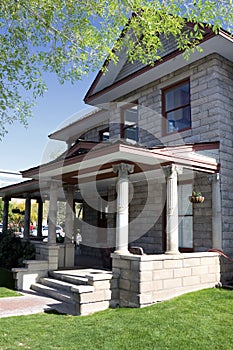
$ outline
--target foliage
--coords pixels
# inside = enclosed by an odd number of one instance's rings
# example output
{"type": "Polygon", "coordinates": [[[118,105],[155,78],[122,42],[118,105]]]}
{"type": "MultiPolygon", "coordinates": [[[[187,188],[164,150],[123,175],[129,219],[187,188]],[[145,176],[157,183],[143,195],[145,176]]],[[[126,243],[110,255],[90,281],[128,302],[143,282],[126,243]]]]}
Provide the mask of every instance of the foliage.
{"type": "Polygon", "coordinates": [[[0,222],[2,222],[3,217],[4,203],[2,198],[0,198],[0,222]]]}
{"type": "Polygon", "coordinates": [[[203,29],[210,24],[214,32],[218,31],[221,25],[227,30],[232,31],[233,21],[232,0],[196,0],[192,1],[168,0],[108,0],[78,0],[68,0],[64,1],[56,0],[2,0],[0,4],[0,76],[1,80],[0,89],[0,138],[6,131],[6,124],[19,120],[26,125],[35,98],[42,96],[47,88],[42,80],[42,72],[47,71],[55,73],[62,84],[66,80],[74,81],[81,79],[83,75],[100,68],[105,57],[117,62],[119,52],[124,45],[128,58],[132,61],[139,60],[146,64],[153,64],[154,60],[159,58],[158,49],[162,50],[161,34],[167,37],[171,35],[175,37],[178,47],[188,53],[192,52],[203,37],[203,29]],[[185,30],[185,18],[195,24],[190,31],[185,30]]]}
{"type": "Polygon", "coordinates": [[[58,349],[72,350],[70,349],[85,350],[93,348],[97,350],[142,350],[172,350],[176,349],[183,350],[231,350],[233,341],[232,322],[233,295],[231,291],[215,289],[210,289],[188,294],[153,306],[140,309],[121,309],[109,310],[89,316],[77,317],[53,313],[4,318],[0,319],[0,325],[1,329],[0,338],[1,350],[7,350],[23,348],[36,350],[43,348],[47,350],[58,349]]]}
{"type": "Polygon", "coordinates": [[[192,191],[192,196],[197,197],[202,196],[202,193],[199,191],[192,191]]]}
{"type": "Polygon", "coordinates": [[[17,267],[24,267],[23,261],[29,259],[27,260],[35,259],[35,246],[28,241],[24,241],[20,238],[15,236],[11,231],[0,234],[0,266],[9,269],[17,267]]]}
{"type": "MultiPolygon", "coordinates": [[[[4,287],[11,289],[14,289],[15,287],[15,281],[13,277],[13,272],[7,269],[3,268],[0,267],[0,287],[4,287]]],[[[2,289],[0,288],[0,297],[3,297],[2,289]]]]}

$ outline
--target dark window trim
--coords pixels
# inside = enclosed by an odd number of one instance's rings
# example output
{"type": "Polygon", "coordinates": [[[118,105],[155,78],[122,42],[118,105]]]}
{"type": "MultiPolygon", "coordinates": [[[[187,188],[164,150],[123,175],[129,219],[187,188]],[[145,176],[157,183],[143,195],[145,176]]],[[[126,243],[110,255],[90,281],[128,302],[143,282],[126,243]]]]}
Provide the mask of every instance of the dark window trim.
{"type": "Polygon", "coordinates": [[[192,124],[190,127],[188,127],[178,130],[172,132],[168,132],[167,129],[167,113],[171,112],[172,111],[178,110],[185,107],[190,106],[190,111],[191,109],[191,99],[189,98],[189,102],[188,104],[180,105],[180,106],[170,110],[166,111],[165,104],[166,106],[165,99],[165,93],[169,91],[175,89],[175,88],[185,84],[185,83],[189,83],[189,96],[190,98],[190,78],[186,78],[182,80],[173,84],[169,85],[166,87],[162,89],[162,135],[164,136],[171,135],[178,132],[182,132],[186,130],[190,130],[192,128],[192,124]]]}

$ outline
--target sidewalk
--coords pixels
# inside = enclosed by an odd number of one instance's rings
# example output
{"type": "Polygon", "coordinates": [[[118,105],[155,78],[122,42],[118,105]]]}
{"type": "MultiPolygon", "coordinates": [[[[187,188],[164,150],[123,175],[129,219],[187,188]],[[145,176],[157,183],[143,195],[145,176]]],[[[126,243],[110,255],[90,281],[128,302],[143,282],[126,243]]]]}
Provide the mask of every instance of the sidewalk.
{"type": "Polygon", "coordinates": [[[14,316],[35,314],[38,313],[42,313],[42,312],[55,310],[60,313],[65,314],[74,314],[73,305],[69,304],[47,297],[39,295],[31,291],[22,292],[23,296],[14,297],[0,298],[0,318],[14,316]]]}

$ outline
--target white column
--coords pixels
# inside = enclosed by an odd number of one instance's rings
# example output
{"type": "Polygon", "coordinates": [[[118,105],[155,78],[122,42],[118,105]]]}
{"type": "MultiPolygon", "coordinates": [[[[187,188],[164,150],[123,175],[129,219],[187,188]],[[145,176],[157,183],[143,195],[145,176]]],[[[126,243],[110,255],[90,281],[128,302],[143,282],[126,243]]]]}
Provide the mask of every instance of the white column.
{"type": "Polygon", "coordinates": [[[74,192],[74,188],[72,185],[68,185],[65,187],[66,207],[65,227],[66,239],[65,237],[66,242],[72,242],[74,238],[74,217],[73,204],[74,192]]]}
{"type": "Polygon", "coordinates": [[[179,254],[179,244],[178,223],[178,188],[177,184],[178,174],[182,172],[182,168],[180,168],[174,165],[170,165],[172,166],[167,167],[167,225],[166,229],[167,241],[166,254],[179,254]]]}
{"type": "Polygon", "coordinates": [[[212,242],[213,248],[222,250],[222,224],[221,207],[221,203],[220,182],[220,178],[219,174],[214,174],[212,178],[212,242]]]}
{"type": "Polygon", "coordinates": [[[116,231],[116,248],[115,253],[122,254],[129,254],[128,247],[128,227],[129,217],[128,213],[129,197],[129,184],[128,173],[132,173],[134,170],[134,165],[122,163],[117,165],[113,165],[113,172],[118,173],[117,190],[117,208],[116,231]]]}
{"type": "Polygon", "coordinates": [[[56,234],[57,214],[57,209],[58,189],[58,181],[54,180],[52,180],[50,186],[50,193],[49,212],[48,231],[48,243],[51,244],[55,244],[56,242],[56,234]]]}

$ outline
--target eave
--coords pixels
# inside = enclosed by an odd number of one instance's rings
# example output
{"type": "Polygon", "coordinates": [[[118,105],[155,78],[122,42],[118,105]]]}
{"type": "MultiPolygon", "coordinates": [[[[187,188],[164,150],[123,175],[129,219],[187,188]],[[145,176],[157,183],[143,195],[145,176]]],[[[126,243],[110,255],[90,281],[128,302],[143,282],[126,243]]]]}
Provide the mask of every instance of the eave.
{"type": "MultiPolygon", "coordinates": [[[[106,86],[98,91],[98,85],[103,78],[104,74],[100,71],[97,76],[86,95],[84,99],[85,103],[96,106],[109,102],[115,101],[121,97],[154,81],[181,68],[205,57],[211,54],[216,53],[233,62],[233,57],[232,53],[233,49],[233,38],[224,31],[220,31],[218,35],[211,33],[207,35],[200,45],[203,50],[202,52],[196,52],[191,55],[188,61],[185,60],[181,52],[177,50],[166,56],[161,61],[157,61],[153,67],[149,66],[146,66],[121,80],[106,86]]],[[[111,64],[111,69],[115,69],[114,68],[111,64]]]]}

